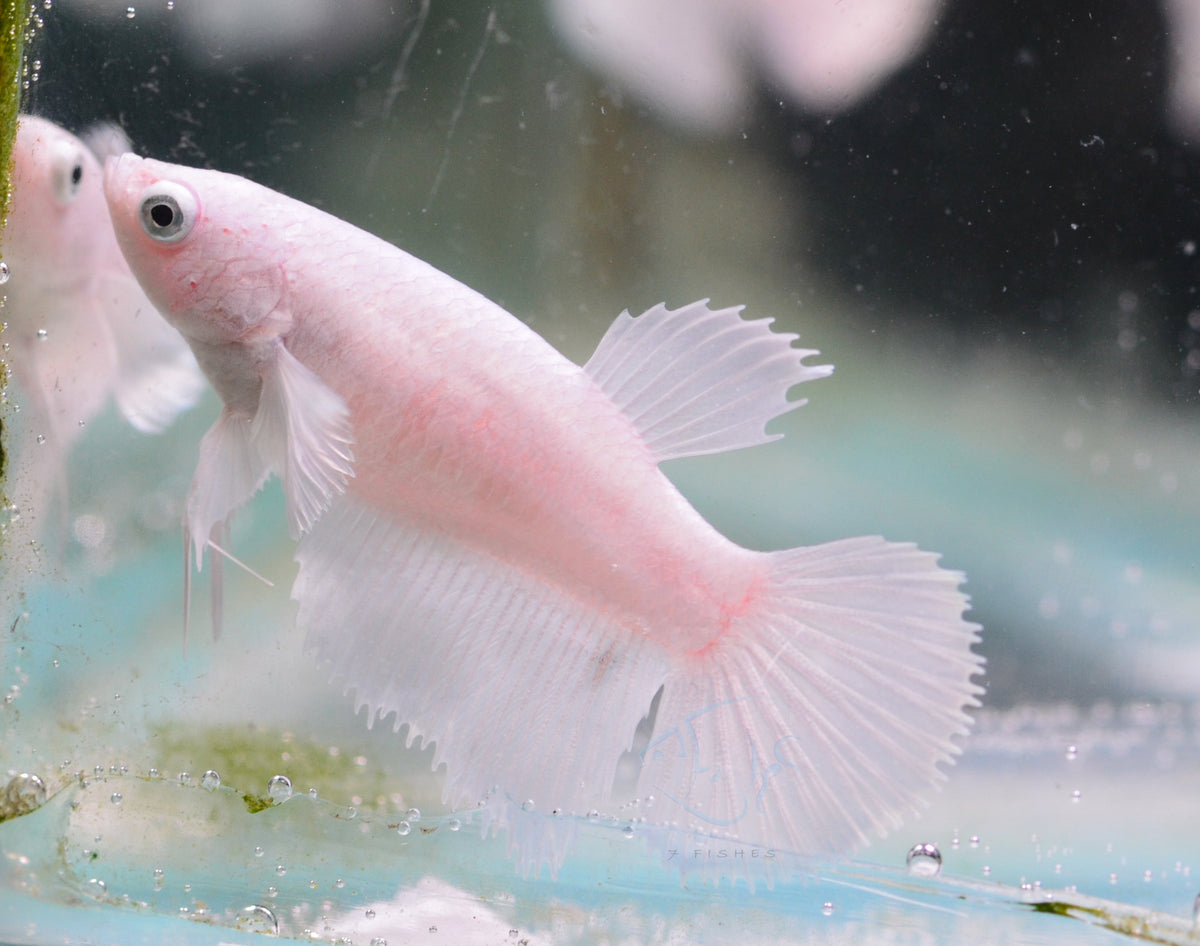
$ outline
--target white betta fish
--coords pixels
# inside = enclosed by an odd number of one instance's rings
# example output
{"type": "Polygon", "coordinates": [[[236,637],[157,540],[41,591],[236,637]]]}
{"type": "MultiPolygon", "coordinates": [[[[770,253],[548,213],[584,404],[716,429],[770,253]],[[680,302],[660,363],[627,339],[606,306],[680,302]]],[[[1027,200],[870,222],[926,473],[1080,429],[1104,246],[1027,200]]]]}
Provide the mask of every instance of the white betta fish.
{"type": "Polygon", "coordinates": [[[959,574],[939,568],[934,555],[872,536],[777,552],[747,551],[715,532],[659,470],[662,460],[764,444],[766,422],[798,405],[785,399],[791,386],[829,374],[788,336],[705,303],[618,317],[585,367],[573,365],[510,313],[431,266],[343,221],[236,176],[125,156],[106,165],[106,190],[119,243],[151,299],[188,340],[226,407],[202,445],[185,517],[196,553],[272,472],[281,476],[301,568],[293,590],[308,645],[355,694],[369,721],[391,714],[412,740],[435,743],[434,765],[446,763],[446,801],[473,804],[499,786],[511,799],[534,801],[540,811],[584,812],[610,795],[618,763],[657,692],[663,691],[637,788],[663,822],[807,853],[842,850],[896,824],[939,779],[978,695],[977,627],[964,621],[959,574]]]}
{"type": "MultiPolygon", "coordinates": [[[[103,191],[103,172],[98,158],[83,141],[45,119],[21,115],[14,150],[12,203],[6,226],[0,234],[0,253],[9,269],[9,279],[2,289],[7,298],[3,311],[6,360],[29,408],[30,426],[37,437],[36,458],[28,463],[31,492],[44,500],[52,487],[64,492],[63,460],[82,427],[113,399],[128,422],[142,432],[159,432],[198,398],[205,382],[185,341],[157,313],[130,272],[114,236],[103,191]]],[[[102,141],[108,152],[126,150],[124,137],[107,130],[102,141]]]]}

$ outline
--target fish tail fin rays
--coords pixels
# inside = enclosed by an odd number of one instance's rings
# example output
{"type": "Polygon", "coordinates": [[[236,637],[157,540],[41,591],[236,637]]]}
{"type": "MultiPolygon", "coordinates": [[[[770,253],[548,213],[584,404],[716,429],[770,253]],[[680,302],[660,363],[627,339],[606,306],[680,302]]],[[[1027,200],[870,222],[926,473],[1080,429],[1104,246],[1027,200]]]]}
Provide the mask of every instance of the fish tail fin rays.
{"type": "MultiPolygon", "coordinates": [[[[406,724],[408,744],[434,743],[434,767],[446,764],[444,793],[447,804],[472,806],[495,796],[543,813],[578,814],[610,796],[617,768],[668,669],[666,656],[597,608],[589,609],[547,583],[475,551],[445,533],[397,523],[350,496],[342,496],[300,541],[294,597],[299,603],[297,622],[306,633],[306,645],[354,695],[356,710],[365,709],[369,723],[391,716],[396,729],[406,724]]],[[[564,844],[536,835],[509,838],[524,870],[536,870],[544,860],[555,869],[564,844]]]]}
{"type": "Polygon", "coordinates": [[[797,335],[770,331],[772,319],[744,320],[740,315],[742,306],[711,310],[706,299],[670,311],[661,303],[635,318],[625,311],[611,325],[584,369],[634,424],[658,461],[722,452],[770,442],[779,438],[764,431],[768,421],[802,405],[804,400],[789,401],[786,394],[796,384],[827,376],[833,371],[832,365],[808,365],[803,362],[817,351],[792,347],[797,335]]]}
{"type": "Polygon", "coordinates": [[[971,679],[982,671],[983,659],[972,651],[979,628],[961,618],[968,599],[958,590],[961,575],[938,567],[936,556],[909,545],[865,537],[773,553],[771,577],[758,605],[710,647],[675,668],[667,680],[638,783],[639,797],[654,795],[656,816],[698,833],[719,834],[804,855],[843,852],[894,829],[905,815],[919,810],[930,790],[945,777],[938,766],[952,761],[971,721],[967,712],[983,690],[971,679]]]}

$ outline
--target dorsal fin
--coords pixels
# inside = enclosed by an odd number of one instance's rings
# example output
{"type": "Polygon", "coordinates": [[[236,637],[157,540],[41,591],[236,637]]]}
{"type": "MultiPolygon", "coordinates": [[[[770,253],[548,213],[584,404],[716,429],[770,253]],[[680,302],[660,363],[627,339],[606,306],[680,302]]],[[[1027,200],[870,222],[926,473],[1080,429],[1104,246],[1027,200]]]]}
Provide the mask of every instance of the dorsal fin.
{"type": "Polygon", "coordinates": [[[832,365],[809,366],[802,362],[817,351],[791,347],[798,336],[770,331],[771,318],[747,321],[740,317],[741,306],[711,310],[706,299],[670,311],[661,303],[636,318],[624,311],[607,331],[584,370],[629,417],[659,461],[721,452],[771,442],[779,437],[765,433],[766,422],[805,403],[786,399],[788,390],[797,384],[829,375],[832,365]]]}

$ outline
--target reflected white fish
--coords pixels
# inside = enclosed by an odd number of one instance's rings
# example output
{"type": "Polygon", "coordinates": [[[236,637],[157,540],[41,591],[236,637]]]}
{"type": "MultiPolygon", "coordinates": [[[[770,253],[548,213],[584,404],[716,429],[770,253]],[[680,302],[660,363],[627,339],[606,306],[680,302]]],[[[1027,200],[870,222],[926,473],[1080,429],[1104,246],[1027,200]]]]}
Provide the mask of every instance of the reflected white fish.
{"type": "MultiPolygon", "coordinates": [[[[2,290],[7,298],[3,312],[7,364],[19,387],[37,443],[27,464],[28,492],[44,502],[53,488],[65,499],[65,456],[85,425],[113,399],[124,416],[140,432],[159,432],[179,413],[193,404],[205,382],[184,339],[160,318],[129,270],[115,240],[103,192],[101,161],[83,141],[43,118],[21,116],[14,151],[12,204],[6,227],[0,234],[0,252],[11,273],[2,290]]],[[[108,154],[126,149],[127,141],[116,129],[98,129],[95,140],[108,154]]]]}
{"type": "MultiPolygon", "coordinates": [[[[721,833],[798,852],[842,851],[892,827],[930,791],[967,728],[983,660],[971,650],[979,629],[964,620],[960,576],[913,546],[867,537],[772,553],[744,550],[717,533],[658,470],[661,461],[766,443],[765,423],[799,405],[785,396],[793,385],[829,374],[786,334],[705,303],[618,317],[585,367],[570,363],[519,320],[461,283],[343,221],[233,175],[126,156],[106,165],[106,190],[119,243],[151,299],[188,340],[226,406],[202,445],[185,518],[196,556],[272,472],[281,476],[301,568],[293,592],[308,645],[354,692],[369,721],[391,715],[412,740],[435,742],[435,765],[446,764],[446,801],[473,805],[495,788],[542,811],[585,812],[609,798],[620,758],[660,688],[663,692],[637,785],[640,797],[656,796],[648,817],[705,834],[721,833]]],[[[564,856],[559,840],[512,839],[526,866],[564,856]]]]}

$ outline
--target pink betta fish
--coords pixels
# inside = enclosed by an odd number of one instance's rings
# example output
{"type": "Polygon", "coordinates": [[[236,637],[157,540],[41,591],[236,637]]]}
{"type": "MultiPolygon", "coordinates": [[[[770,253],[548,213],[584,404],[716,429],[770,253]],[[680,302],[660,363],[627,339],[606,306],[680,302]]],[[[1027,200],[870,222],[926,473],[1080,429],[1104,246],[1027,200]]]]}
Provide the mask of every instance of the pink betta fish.
{"type": "Polygon", "coordinates": [[[293,591],[307,644],[355,694],[356,708],[408,727],[408,741],[435,743],[434,766],[446,765],[446,802],[472,805],[496,789],[543,812],[584,813],[611,796],[620,758],[662,691],[636,789],[662,823],[808,853],[842,851],[896,825],[939,780],[978,700],[977,626],[964,621],[960,577],[914,546],[869,536],[777,552],[748,551],[721,536],[693,509],[658,468],[663,461],[766,443],[765,423],[799,405],[785,397],[791,386],[829,374],[787,335],[704,302],[619,316],[584,367],[571,363],[510,313],[435,268],[341,220],[236,176],[126,156],[107,163],[105,187],[119,243],[150,298],[188,341],[226,406],[202,444],[185,516],[195,556],[272,472],[281,477],[300,569],[293,591]]]}
{"type": "MultiPolygon", "coordinates": [[[[12,206],[0,237],[0,251],[10,276],[0,290],[6,297],[3,313],[7,363],[17,383],[37,444],[26,459],[28,493],[35,495],[34,506],[48,498],[53,488],[65,495],[64,457],[84,426],[113,399],[128,422],[141,432],[159,432],[194,402],[204,388],[204,380],[186,342],[156,312],[130,271],[114,237],[103,189],[103,171],[97,156],[85,142],[45,119],[21,115],[14,149],[12,206]]],[[[96,132],[95,139],[107,154],[126,149],[124,137],[113,128],[96,132]]]]}

